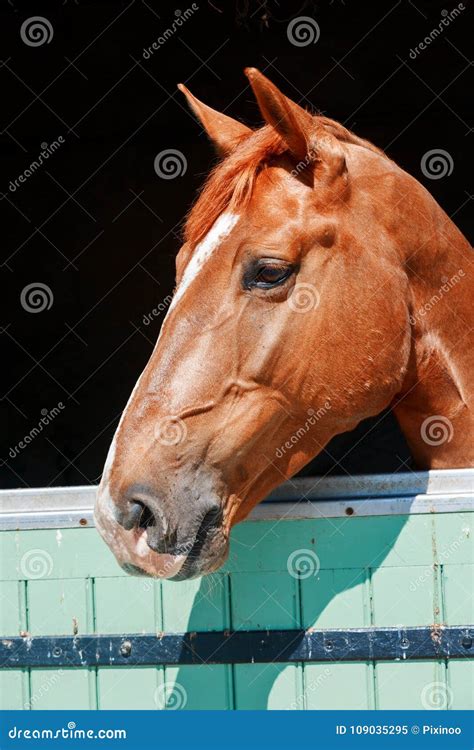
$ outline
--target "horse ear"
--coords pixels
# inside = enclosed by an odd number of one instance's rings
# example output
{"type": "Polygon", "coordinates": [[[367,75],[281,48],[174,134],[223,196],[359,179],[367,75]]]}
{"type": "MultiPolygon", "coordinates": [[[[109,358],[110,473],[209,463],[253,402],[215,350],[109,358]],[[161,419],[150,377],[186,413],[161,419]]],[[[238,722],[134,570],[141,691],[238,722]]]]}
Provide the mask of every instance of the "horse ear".
{"type": "Polygon", "coordinates": [[[251,134],[252,130],[238,121],[209,107],[195,97],[181,82],[177,87],[185,96],[190,107],[200,121],[217,150],[220,156],[225,156],[245,137],[251,134]]]}
{"type": "Polygon", "coordinates": [[[317,158],[316,124],[312,116],[304,109],[281,93],[277,87],[256,68],[246,68],[244,72],[247,76],[256,98],[263,117],[281,136],[292,154],[300,161],[305,160],[308,164],[317,158]]]}

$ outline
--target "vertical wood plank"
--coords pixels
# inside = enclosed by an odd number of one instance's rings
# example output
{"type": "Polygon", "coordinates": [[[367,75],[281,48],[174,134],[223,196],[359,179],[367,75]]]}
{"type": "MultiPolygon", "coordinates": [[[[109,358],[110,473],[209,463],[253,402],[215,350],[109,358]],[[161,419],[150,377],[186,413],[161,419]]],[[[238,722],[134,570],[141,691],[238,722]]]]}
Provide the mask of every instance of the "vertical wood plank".
{"type": "Polygon", "coordinates": [[[443,566],[442,574],[443,582],[443,595],[445,607],[445,615],[446,621],[451,625],[458,625],[474,623],[474,599],[473,595],[474,587],[474,566],[465,564],[447,564],[443,566]]]}
{"type": "Polygon", "coordinates": [[[310,710],[335,710],[339,709],[362,710],[374,708],[372,695],[373,691],[372,676],[372,669],[369,663],[342,662],[317,663],[305,665],[305,709],[310,710]]]}
{"type": "MultiPolygon", "coordinates": [[[[34,635],[88,633],[92,631],[92,600],[90,580],[76,579],[63,580],[47,578],[27,581],[28,629],[34,635]]],[[[95,670],[91,668],[64,668],[56,670],[31,669],[31,709],[84,709],[95,708],[96,703],[95,682],[95,670]]]]}
{"type": "MultiPolygon", "coordinates": [[[[299,590],[298,581],[285,570],[284,572],[232,573],[231,580],[232,623],[233,629],[254,629],[283,628],[292,629],[301,627],[299,590]]],[[[234,666],[236,709],[300,709],[303,692],[302,664],[246,664],[234,666]]]]}
{"type": "MultiPolygon", "coordinates": [[[[472,593],[474,589],[474,568],[472,564],[455,564],[445,563],[442,568],[443,595],[445,611],[445,622],[458,625],[474,623],[474,598],[472,593]]],[[[448,662],[448,674],[447,679],[449,708],[473,710],[474,706],[474,661],[470,659],[450,660],[448,662]]],[[[447,559],[451,559],[458,550],[458,544],[466,544],[465,527],[451,544],[452,555],[447,559]]]]}
{"type": "Polygon", "coordinates": [[[444,662],[438,661],[419,661],[411,661],[394,663],[382,662],[376,664],[376,683],[378,703],[378,708],[382,710],[410,709],[415,710],[428,710],[448,708],[449,704],[449,690],[446,683],[446,671],[444,662]]]}
{"type": "MultiPolygon", "coordinates": [[[[163,581],[162,587],[163,597],[163,628],[165,632],[185,632],[217,630],[225,630],[230,628],[228,575],[218,573],[208,577],[180,582],[163,581]]],[[[222,710],[233,708],[232,667],[228,665],[209,665],[204,664],[176,667],[165,667],[165,683],[160,694],[161,707],[168,710],[173,709],[199,710],[206,709],[222,710]]]]}
{"type": "Polygon", "coordinates": [[[375,626],[394,626],[401,625],[408,626],[427,625],[441,621],[441,612],[442,602],[439,567],[431,565],[419,566],[379,568],[373,571],[372,578],[374,622],[375,626]]]}
{"type": "Polygon", "coordinates": [[[446,707],[455,710],[468,710],[472,711],[474,707],[474,661],[471,659],[453,659],[449,661],[448,676],[448,691],[447,698],[448,704],[446,707]]]}
{"type": "MultiPolygon", "coordinates": [[[[95,625],[97,633],[133,634],[131,633],[158,632],[162,631],[161,594],[160,583],[147,578],[133,577],[99,578],[94,581],[95,625]]],[[[163,667],[146,666],[142,667],[99,667],[97,673],[98,707],[104,709],[153,710],[159,707],[159,689],[163,681],[163,667]]]]}
{"type": "MultiPolygon", "coordinates": [[[[356,568],[341,568],[339,569],[322,569],[315,575],[309,576],[301,581],[303,623],[305,628],[347,628],[350,621],[350,627],[362,627],[370,625],[371,619],[367,571],[356,568]]],[[[305,708],[309,710],[332,710],[342,707],[349,709],[365,709],[374,707],[372,668],[370,663],[357,664],[343,661],[327,663],[304,664],[305,708]]]]}
{"type": "Polygon", "coordinates": [[[350,621],[350,627],[362,627],[370,624],[370,605],[366,596],[367,572],[356,568],[322,569],[314,576],[309,576],[301,581],[302,608],[303,624],[304,628],[347,628],[350,621]]]}
{"type": "MultiPolygon", "coordinates": [[[[10,581],[0,581],[0,636],[18,635],[21,631],[26,629],[25,613],[22,604],[24,593],[24,582],[10,581]]],[[[19,710],[29,708],[29,675],[27,669],[0,670],[0,710],[19,710]]]]}

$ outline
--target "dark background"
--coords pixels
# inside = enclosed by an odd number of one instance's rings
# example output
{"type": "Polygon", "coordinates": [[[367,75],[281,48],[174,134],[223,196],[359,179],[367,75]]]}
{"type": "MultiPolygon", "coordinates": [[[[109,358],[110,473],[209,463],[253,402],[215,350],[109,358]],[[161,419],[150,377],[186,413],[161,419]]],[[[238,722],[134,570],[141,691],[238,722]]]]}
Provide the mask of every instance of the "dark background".
{"type": "MultiPolygon", "coordinates": [[[[397,162],[424,183],[465,234],[472,237],[472,172],[467,159],[470,131],[468,105],[473,93],[469,64],[472,13],[469,7],[424,51],[413,60],[409,53],[440,21],[442,9],[451,10],[457,2],[277,2],[197,2],[199,9],[146,61],[142,52],[192,3],[78,1],[21,3],[11,0],[1,5],[2,79],[2,224],[6,262],[2,269],[6,299],[3,344],[4,399],[2,487],[81,484],[97,482],[117,420],[155,342],[163,316],[145,325],[142,319],[171,292],[182,220],[215,156],[175,85],[182,80],[204,101],[252,125],[260,124],[259,115],[242,70],[247,64],[259,67],[293,99],[340,121],[386,150],[397,162]],[[452,175],[435,181],[424,177],[419,166],[423,154],[436,147],[448,151],[455,163],[452,175]],[[287,39],[288,21],[303,14],[315,18],[321,30],[318,43],[298,48],[287,39]],[[161,180],[153,170],[156,153],[169,148],[181,150],[187,161],[187,173],[172,180],[161,180]],[[34,15],[47,17],[55,31],[49,43],[34,47],[24,44],[19,33],[24,20],[34,15]],[[31,314],[21,306],[21,291],[34,281],[48,285],[54,298],[50,309],[31,314]],[[61,137],[66,141],[46,163],[13,193],[8,186],[39,153],[42,145],[61,137]],[[60,401],[65,407],[32,443],[12,458],[8,452],[60,401]]],[[[361,425],[354,433],[338,437],[311,467],[311,471],[362,472],[407,470],[410,455],[390,414],[361,425]]]]}

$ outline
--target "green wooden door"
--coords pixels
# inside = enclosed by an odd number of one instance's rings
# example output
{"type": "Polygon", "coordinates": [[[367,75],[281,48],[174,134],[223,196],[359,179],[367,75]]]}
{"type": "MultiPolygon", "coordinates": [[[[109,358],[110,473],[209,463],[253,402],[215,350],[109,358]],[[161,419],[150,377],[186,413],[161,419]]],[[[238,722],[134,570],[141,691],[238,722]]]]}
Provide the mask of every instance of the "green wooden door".
{"type": "MultiPolygon", "coordinates": [[[[205,630],[295,628],[348,628],[376,625],[473,624],[473,551],[472,512],[256,521],[248,521],[234,529],[229,561],[221,571],[203,579],[177,583],[125,576],[93,527],[0,532],[1,635],[42,634],[173,632],[205,630]]],[[[208,665],[172,667],[121,667],[0,670],[1,708],[38,709],[59,708],[214,709],[473,708],[473,661],[461,660],[382,663],[348,663],[208,665]]]]}

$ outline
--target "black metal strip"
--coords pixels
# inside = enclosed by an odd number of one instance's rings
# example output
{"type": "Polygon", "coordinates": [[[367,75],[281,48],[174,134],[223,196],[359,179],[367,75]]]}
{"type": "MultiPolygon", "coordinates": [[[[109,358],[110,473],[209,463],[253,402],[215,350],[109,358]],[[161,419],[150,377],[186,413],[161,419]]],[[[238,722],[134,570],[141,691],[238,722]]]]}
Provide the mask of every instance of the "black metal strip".
{"type": "Polygon", "coordinates": [[[42,667],[71,667],[211,664],[393,660],[455,658],[474,658],[474,625],[453,627],[373,628],[316,631],[286,630],[218,632],[202,632],[178,634],[53,636],[32,636],[4,638],[0,640],[0,668],[42,667]]]}

